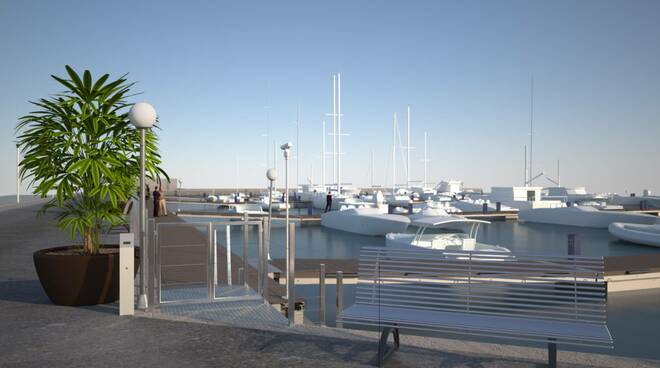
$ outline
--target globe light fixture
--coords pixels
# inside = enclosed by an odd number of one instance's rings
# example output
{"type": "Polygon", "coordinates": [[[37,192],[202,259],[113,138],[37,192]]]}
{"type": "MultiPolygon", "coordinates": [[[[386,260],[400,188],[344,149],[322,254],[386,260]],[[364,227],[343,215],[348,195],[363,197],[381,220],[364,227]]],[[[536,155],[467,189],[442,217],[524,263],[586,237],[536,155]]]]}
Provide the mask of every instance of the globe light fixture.
{"type": "Polygon", "coordinates": [[[129,112],[129,117],[130,121],[136,128],[140,129],[151,128],[155,124],[157,117],[156,111],[153,106],[148,103],[144,102],[138,102],[132,106],[129,112]]]}

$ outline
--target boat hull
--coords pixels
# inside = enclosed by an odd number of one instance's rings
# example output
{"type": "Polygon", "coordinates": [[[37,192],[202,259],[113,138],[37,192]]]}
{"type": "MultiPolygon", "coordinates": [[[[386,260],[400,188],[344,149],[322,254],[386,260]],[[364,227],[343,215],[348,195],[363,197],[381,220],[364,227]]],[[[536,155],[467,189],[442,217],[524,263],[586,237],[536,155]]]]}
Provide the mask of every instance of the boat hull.
{"type": "Polygon", "coordinates": [[[349,232],[362,235],[377,236],[383,236],[388,233],[397,233],[404,232],[407,228],[410,222],[407,217],[398,215],[376,214],[351,214],[352,210],[347,210],[343,211],[334,211],[326,213],[321,216],[321,225],[328,228],[349,232]]]}
{"type": "Polygon", "coordinates": [[[622,240],[634,243],[639,244],[657,247],[660,247],[660,225],[646,225],[623,223],[616,223],[616,222],[609,225],[608,230],[612,235],[622,240]]]}
{"type": "Polygon", "coordinates": [[[612,223],[619,222],[650,225],[657,224],[660,219],[656,216],[640,214],[611,211],[601,211],[594,208],[586,207],[565,207],[561,208],[544,208],[519,210],[519,220],[523,222],[551,224],[582,227],[597,228],[607,228],[612,223]]]}

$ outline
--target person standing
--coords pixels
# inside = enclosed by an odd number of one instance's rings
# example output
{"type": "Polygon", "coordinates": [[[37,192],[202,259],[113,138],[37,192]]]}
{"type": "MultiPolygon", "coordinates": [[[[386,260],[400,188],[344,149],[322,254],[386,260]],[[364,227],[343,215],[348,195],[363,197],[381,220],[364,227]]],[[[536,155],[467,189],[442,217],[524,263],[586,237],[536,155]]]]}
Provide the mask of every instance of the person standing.
{"type": "Polygon", "coordinates": [[[324,212],[327,213],[330,209],[331,211],[332,205],[332,196],[330,192],[328,192],[328,194],[326,196],[326,206],[324,212]]]}
{"type": "Polygon", "coordinates": [[[161,193],[157,190],[156,186],[152,194],[153,198],[153,216],[154,218],[159,217],[160,207],[160,197],[161,193]]]}
{"type": "Polygon", "coordinates": [[[159,188],[159,192],[160,196],[159,201],[159,211],[161,215],[166,216],[168,215],[166,204],[165,194],[162,185],[159,188]]]}

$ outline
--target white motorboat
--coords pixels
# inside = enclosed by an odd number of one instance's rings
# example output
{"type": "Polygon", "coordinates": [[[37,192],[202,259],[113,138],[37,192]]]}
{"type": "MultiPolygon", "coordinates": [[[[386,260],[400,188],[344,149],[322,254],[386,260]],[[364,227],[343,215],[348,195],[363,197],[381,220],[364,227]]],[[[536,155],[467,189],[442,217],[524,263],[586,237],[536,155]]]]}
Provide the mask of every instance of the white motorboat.
{"type": "Polygon", "coordinates": [[[379,208],[353,208],[339,211],[333,211],[326,213],[321,216],[321,225],[325,227],[363,235],[381,236],[391,232],[404,232],[410,223],[410,219],[404,216],[399,215],[383,214],[379,208]]]}
{"type": "Polygon", "coordinates": [[[622,240],[639,244],[660,247],[660,225],[646,225],[614,222],[609,225],[608,230],[612,235],[622,240]]]}
{"type": "Polygon", "coordinates": [[[453,215],[445,215],[432,217],[428,216],[419,218],[414,220],[411,225],[417,227],[416,233],[388,233],[386,236],[386,246],[414,246],[432,249],[443,250],[470,251],[479,251],[501,253],[510,253],[509,249],[500,246],[476,242],[476,238],[480,224],[489,224],[490,222],[481,220],[471,219],[453,215]],[[466,225],[469,229],[467,233],[452,232],[448,233],[425,233],[430,229],[466,228],[466,225]]]}
{"type": "Polygon", "coordinates": [[[237,204],[222,204],[218,206],[219,209],[224,210],[230,213],[247,214],[257,214],[261,215],[266,214],[259,203],[239,203],[237,204]]]}
{"type": "Polygon", "coordinates": [[[616,211],[602,211],[596,208],[589,206],[571,206],[573,207],[527,209],[519,211],[519,220],[523,222],[541,223],[571,226],[598,228],[607,228],[611,223],[618,222],[651,225],[660,223],[660,219],[656,216],[641,214],[616,211]]]}
{"type": "Polygon", "coordinates": [[[291,205],[284,202],[281,202],[280,199],[273,196],[272,202],[270,201],[268,197],[262,198],[260,201],[261,208],[264,210],[268,210],[271,206],[273,211],[283,211],[287,209],[287,207],[291,208],[291,205]]]}

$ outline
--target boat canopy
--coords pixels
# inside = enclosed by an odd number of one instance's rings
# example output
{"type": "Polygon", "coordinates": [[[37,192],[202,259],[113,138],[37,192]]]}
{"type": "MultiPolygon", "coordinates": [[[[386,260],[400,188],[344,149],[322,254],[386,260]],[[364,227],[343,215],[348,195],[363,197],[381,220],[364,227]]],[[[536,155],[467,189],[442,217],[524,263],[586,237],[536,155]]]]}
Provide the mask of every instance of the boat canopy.
{"type": "Polygon", "coordinates": [[[418,229],[415,235],[415,241],[419,241],[427,228],[441,227],[447,224],[471,224],[468,236],[471,238],[476,238],[480,224],[490,224],[489,221],[473,219],[451,215],[447,215],[445,216],[434,216],[424,217],[417,219],[412,222],[412,225],[417,226],[418,229]]]}
{"type": "Polygon", "coordinates": [[[411,224],[420,227],[439,227],[446,224],[453,223],[469,223],[490,224],[489,221],[475,219],[471,219],[463,217],[446,215],[448,216],[437,216],[425,217],[414,220],[411,224]]]}

